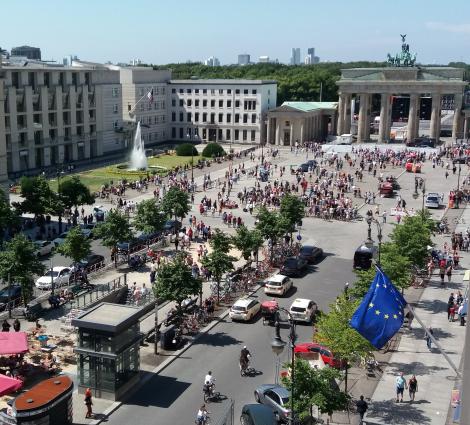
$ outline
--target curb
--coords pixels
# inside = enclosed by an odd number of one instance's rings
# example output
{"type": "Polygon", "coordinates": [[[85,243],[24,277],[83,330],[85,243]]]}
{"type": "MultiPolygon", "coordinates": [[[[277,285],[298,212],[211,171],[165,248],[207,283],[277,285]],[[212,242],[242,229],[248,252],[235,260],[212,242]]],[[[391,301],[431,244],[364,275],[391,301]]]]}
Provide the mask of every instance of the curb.
{"type": "MultiPolygon", "coordinates": [[[[215,319],[199,332],[196,336],[192,337],[184,347],[174,353],[174,355],[163,362],[152,370],[150,372],[147,376],[139,380],[139,383],[133,387],[133,393],[143,386],[145,384],[152,378],[161,371],[165,369],[181,356],[186,351],[201,337],[206,334],[228,316],[230,309],[229,307],[215,319]]],[[[121,401],[116,401],[109,407],[102,412],[100,419],[94,420],[89,423],[92,425],[98,425],[104,421],[108,421],[110,415],[120,407],[125,402],[121,401]]],[[[263,286],[258,284],[255,288],[246,295],[251,296],[257,292],[263,286]]]]}

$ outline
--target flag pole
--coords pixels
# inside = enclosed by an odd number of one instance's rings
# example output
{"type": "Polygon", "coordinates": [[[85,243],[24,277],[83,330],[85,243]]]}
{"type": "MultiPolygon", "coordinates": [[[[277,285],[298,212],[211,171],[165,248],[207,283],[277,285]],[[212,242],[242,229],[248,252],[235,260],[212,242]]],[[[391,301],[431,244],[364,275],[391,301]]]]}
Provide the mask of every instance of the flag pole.
{"type": "Polygon", "coordinates": [[[426,335],[427,335],[436,346],[440,352],[445,358],[451,367],[455,372],[458,378],[462,379],[462,376],[458,369],[454,363],[443,349],[442,347],[428,330],[424,324],[421,320],[416,314],[414,310],[411,306],[411,305],[407,303],[407,307],[408,307],[413,316],[418,322],[424,330],[426,335]]]}
{"type": "Polygon", "coordinates": [[[128,110],[128,113],[129,115],[133,114],[134,110],[135,110],[137,105],[146,97],[148,97],[149,92],[148,92],[142,96],[133,106],[129,112],[128,110]]]}

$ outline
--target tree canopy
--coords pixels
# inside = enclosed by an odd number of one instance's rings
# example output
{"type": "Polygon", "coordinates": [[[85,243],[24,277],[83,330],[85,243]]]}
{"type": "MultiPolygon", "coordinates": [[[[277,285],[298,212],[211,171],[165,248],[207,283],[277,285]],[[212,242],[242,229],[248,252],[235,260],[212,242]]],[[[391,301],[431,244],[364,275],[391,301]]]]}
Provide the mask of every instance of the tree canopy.
{"type": "Polygon", "coordinates": [[[188,213],[191,209],[189,195],[176,186],[172,186],[165,195],[162,200],[161,205],[162,210],[170,217],[179,218],[183,219],[188,213]]]}
{"type": "Polygon", "coordinates": [[[96,227],[95,234],[102,239],[103,245],[113,249],[120,241],[129,241],[134,237],[127,217],[120,211],[115,209],[110,211],[107,216],[105,221],[96,227]]]}
{"type": "Polygon", "coordinates": [[[89,239],[84,235],[79,226],[73,226],[67,234],[63,244],[59,245],[57,252],[69,258],[71,258],[74,263],[77,263],[82,260],[86,258],[91,252],[91,243],[89,239]]]}
{"type": "Polygon", "coordinates": [[[263,238],[260,231],[257,229],[249,230],[244,224],[236,229],[236,233],[232,239],[233,244],[236,248],[240,250],[244,259],[248,261],[252,254],[253,253],[257,253],[259,249],[263,244],[263,238]]]}
{"type": "Polygon", "coordinates": [[[53,214],[63,210],[63,205],[60,201],[57,195],[50,187],[46,179],[42,176],[32,177],[23,176],[20,180],[21,195],[24,198],[22,202],[16,205],[19,210],[24,213],[31,213],[35,215],[53,214]]]}
{"type": "Polygon", "coordinates": [[[280,207],[280,215],[285,218],[288,224],[290,233],[295,232],[295,227],[297,223],[301,222],[305,215],[305,207],[303,202],[296,196],[291,194],[287,194],[282,197],[280,207]]]}
{"type": "Polygon", "coordinates": [[[155,199],[148,199],[142,201],[137,204],[136,213],[133,224],[136,229],[141,231],[145,233],[152,233],[161,231],[163,229],[167,216],[163,211],[161,207],[157,203],[155,199]]]}
{"type": "Polygon", "coordinates": [[[16,225],[18,222],[18,216],[12,208],[4,191],[0,187],[0,244],[1,246],[2,236],[4,232],[9,226],[16,225]]]}
{"type": "Polygon", "coordinates": [[[89,188],[83,184],[78,176],[72,176],[71,178],[63,179],[60,183],[58,189],[60,197],[65,207],[70,208],[74,206],[86,204],[90,205],[94,203],[95,198],[90,192],[89,188]]]}

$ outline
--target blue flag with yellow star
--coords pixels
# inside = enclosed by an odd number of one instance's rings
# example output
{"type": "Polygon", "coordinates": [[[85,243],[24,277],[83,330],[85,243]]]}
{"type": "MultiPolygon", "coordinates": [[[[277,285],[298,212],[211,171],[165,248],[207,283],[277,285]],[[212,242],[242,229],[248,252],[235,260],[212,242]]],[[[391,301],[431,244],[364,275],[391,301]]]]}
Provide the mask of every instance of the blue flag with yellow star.
{"type": "Polygon", "coordinates": [[[404,316],[404,308],[407,303],[403,297],[383,271],[377,268],[376,276],[372,282],[370,288],[350,320],[351,327],[355,329],[377,349],[381,348],[396,334],[403,324],[404,316]]]}

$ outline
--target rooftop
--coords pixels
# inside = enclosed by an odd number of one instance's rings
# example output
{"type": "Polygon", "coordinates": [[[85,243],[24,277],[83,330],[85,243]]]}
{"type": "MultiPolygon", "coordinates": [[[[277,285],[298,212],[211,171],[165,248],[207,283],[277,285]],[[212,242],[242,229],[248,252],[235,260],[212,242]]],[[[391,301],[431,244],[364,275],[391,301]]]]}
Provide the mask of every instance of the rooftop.
{"type": "Polygon", "coordinates": [[[333,109],[337,109],[337,102],[311,102],[291,101],[287,101],[280,106],[270,111],[271,112],[280,112],[284,111],[301,112],[309,112],[317,110],[333,109]]]}
{"type": "Polygon", "coordinates": [[[261,80],[239,79],[205,79],[193,78],[195,79],[178,80],[174,79],[169,81],[170,84],[190,84],[192,85],[197,84],[212,85],[210,84],[217,85],[255,85],[274,84],[278,83],[274,80],[261,80]]]}

